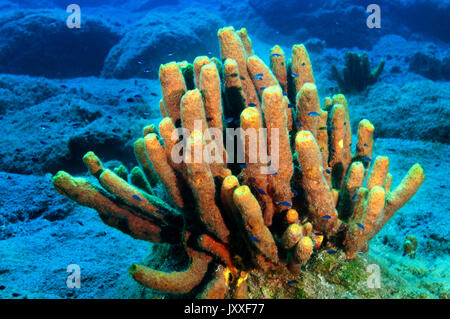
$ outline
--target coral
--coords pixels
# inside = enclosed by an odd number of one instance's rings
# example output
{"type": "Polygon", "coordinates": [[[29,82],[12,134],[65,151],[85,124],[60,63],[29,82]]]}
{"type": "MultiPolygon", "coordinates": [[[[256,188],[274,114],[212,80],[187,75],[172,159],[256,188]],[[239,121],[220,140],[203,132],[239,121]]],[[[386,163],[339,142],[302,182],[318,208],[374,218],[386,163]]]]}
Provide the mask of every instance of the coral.
{"type": "Polygon", "coordinates": [[[370,65],[368,56],[365,52],[361,57],[358,53],[352,52],[347,52],[345,58],[345,65],[341,74],[335,64],[332,65],[332,71],[336,79],[341,90],[345,93],[352,93],[361,91],[370,85],[374,84],[378,79],[384,68],[385,62],[383,59],[373,71],[370,70],[370,65]]]}
{"type": "MultiPolygon", "coordinates": [[[[374,126],[367,120],[360,121],[355,154],[351,152],[352,137],[347,101],[343,95],[328,96],[321,107],[308,53],[303,45],[294,45],[290,63],[278,46],[271,50],[271,62],[274,72],[257,57],[252,54],[251,42],[245,30],[235,31],[232,26],[218,30],[222,59],[202,57],[196,59],[188,72],[181,71],[190,64],[173,62],[161,66],[159,73],[163,95],[160,106],[163,118],[157,127],[145,127],[143,137],[134,146],[139,165],[132,170],[131,178],[127,178],[125,168],[116,169],[120,176],[105,167],[94,153],[88,152],[83,159],[91,174],[99,181],[102,189],[87,179],[73,177],[65,172],[57,172],[52,181],[58,191],[82,205],[96,209],[105,223],[139,239],[183,246],[189,259],[186,268],[172,272],[164,272],[142,265],[132,265],[130,275],[144,286],[169,293],[202,298],[243,298],[251,294],[248,283],[269,282],[274,285],[289,281],[299,274],[312,255],[327,252],[353,259],[359,251],[367,251],[369,242],[388,221],[416,192],[424,180],[424,173],[419,163],[413,166],[398,187],[391,191],[392,177],[388,172],[389,160],[381,155],[372,160],[374,126]],[[168,196],[160,196],[151,187],[163,184],[168,196]],[[242,130],[227,130],[225,138],[221,135],[225,128],[238,128],[242,130]],[[189,89],[187,83],[195,83],[196,87],[189,89]],[[289,100],[288,92],[294,93],[294,99],[289,100]]],[[[264,295],[277,297],[269,287],[264,295]]],[[[354,267],[349,266],[350,276],[355,279],[354,267]]],[[[300,290],[297,295],[304,296],[308,293],[300,290]]]]}
{"type": "Polygon", "coordinates": [[[403,255],[406,255],[410,257],[411,258],[415,258],[418,245],[418,240],[416,236],[412,235],[407,235],[403,247],[404,251],[403,255]]]}

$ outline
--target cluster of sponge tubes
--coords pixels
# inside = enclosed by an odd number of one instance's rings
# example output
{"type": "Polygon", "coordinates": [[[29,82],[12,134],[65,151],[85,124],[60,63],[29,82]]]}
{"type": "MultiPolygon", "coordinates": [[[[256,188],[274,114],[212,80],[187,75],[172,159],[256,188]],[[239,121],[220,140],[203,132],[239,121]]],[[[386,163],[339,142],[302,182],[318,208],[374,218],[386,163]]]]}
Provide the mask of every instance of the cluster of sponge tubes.
{"type": "MultiPolygon", "coordinates": [[[[344,249],[348,258],[354,258],[359,251],[368,249],[368,243],[400,207],[412,197],[424,181],[424,172],[419,164],[414,165],[396,189],[391,191],[392,177],[388,172],[390,159],[381,155],[372,160],[374,126],[367,120],[360,121],[355,154],[351,153],[352,135],[347,102],[343,94],[327,98],[321,107],[308,53],[303,45],[293,45],[291,59],[287,62],[284,51],[277,45],[271,50],[269,67],[253,53],[250,39],[245,29],[236,31],[230,26],[218,31],[222,59],[199,57],[191,64],[187,62],[172,62],[161,66],[159,74],[162,92],[160,107],[162,118],[158,127],[152,125],[144,128],[144,136],[134,143],[136,157],[139,163],[129,174],[124,167],[113,171],[106,169],[94,153],[88,152],[83,159],[91,174],[98,179],[102,189],[87,179],[73,177],[65,172],[58,172],[52,180],[56,189],[80,204],[96,209],[105,223],[136,238],[156,243],[183,244],[191,262],[184,271],[166,273],[136,264],[129,268],[133,278],[146,287],[175,294],[187,294],[195,290],[201,298],[241,298],[247,295],[247,279],[252,270],[285,267],[295,274],[314,252],[325,244],[344,249]],[[258,139],[258,149],[267,149],[267,159],[252,160],[247,143],[241,143],[245,149],[245,162],[238,165],[229,160],[222,140],[204,133],[207,128],[223,130],[228,127],[250,129],[266,128],[266,136],[258,139]],[[216,161],[192,160],[196,155],[193,150],[211,152],[216,161]],[[154,186],[160,183],[165,187],[170,199],[165,201],[155,196],[154,186]],[[180,144],[185,146],[181,162],[174,159],[174,149],[180,144]],[[268,170],[268,158],[279,160],[277,172],[268,170]],[[183,139],[178,133],[181,127],[190,134],[183,139]],[[278,152],[271,154],[271,143],[277,143],[278,152]],[[277,133],[277,141],[272,141],[274,129],[277,133]]],[[[243,142],[250,137],[241,135],[243,142]]]]}

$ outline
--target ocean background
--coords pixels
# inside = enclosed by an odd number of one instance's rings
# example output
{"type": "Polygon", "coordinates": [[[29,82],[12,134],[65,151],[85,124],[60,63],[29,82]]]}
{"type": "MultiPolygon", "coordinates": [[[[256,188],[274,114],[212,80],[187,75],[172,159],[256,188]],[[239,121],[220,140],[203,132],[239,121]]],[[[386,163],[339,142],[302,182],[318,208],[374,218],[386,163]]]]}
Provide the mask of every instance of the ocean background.
{"type": "MultiPolygon", "coordinates": [[[[217,30],[222,26],[247,27],[255,53],[268,64],[270,48],[278,43],[287,53],[294,43],[304,43],[309,51],[321,99],[340,91],[331,70],[333,62],[342,70],[346,51],[367,52],[373,69],[381,60],[387,61],[384,70],[377,82],[361,92],[346,95],[349,102],[351,125],[355,132],[360,119],[368,118],[375,126],[375,154],[389,155],[395,187],[414,163],[421,163],[427,179],[418,192],[391,220],[371,242],[367,257],[382,268],[383,298],[448,298],[450,291],[449,259],[450,169],[450,0],[376,0],[381,8],[381,29],[368,29],[366,7],[374,1],[245,0],[241,1],[208,0],[72,0],[81,7],[81,28],[68,29],[66,7],[72,2],[61,0],[0,0],[0,298],[135,298],[144,296],[138,285],[130,279],[127,270],[132,263],[144,261],[153,250],[150,243],[134,239],[103,224],[95,211],[77,205],[56,192],[51,183],[51,176],[61,169],[78,176],[88,175],[80,158],[88,151],[93,151],[112,168],[121,163],[130,169],[136,164],[132,146],[145,125],[160,122],[159,101],[161,94],[157,72],[160,64],[172,61],[192,61],[198,55],[219,56],[217,30]],[[81,266],[81,289],[69,289],[66,283],[70,263],[81,266]],[[406,235],[415,235],[419,240],[415,259],[402,255],[406,235]]],[[[351,291],[342,295],[322,295],[326,297],[353,298],[351,291]]]]}

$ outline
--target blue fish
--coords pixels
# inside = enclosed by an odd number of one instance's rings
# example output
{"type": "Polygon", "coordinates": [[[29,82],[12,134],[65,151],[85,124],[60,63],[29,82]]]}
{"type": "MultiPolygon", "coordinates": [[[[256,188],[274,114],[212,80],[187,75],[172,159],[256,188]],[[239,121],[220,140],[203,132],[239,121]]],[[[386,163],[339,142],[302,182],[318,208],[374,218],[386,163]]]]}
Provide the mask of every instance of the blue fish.
{"type": "Polygon", "coordinates": [[[261,87],[260,90],[262,91],[266,89],[266,87],[261,87]]]}
{"type": "Polygon", "coordinates": [[[330,254],[334,254],[338,252],[335,250],[328,250],[329,255],[330,254]]]}
{"type": "Polygon", "coordinates": [[[138,64],[141,65],[145,62],[142,61],[138,61],[138,64]]]}
{"type": "Polygon", "coordinates": [[[280,57],[281,55],[277,53],[273,53],[272,56],[273,57],[280,57]]]}
{"type": "Polygon", "coordinates": [[[250,107],[254,107],[257,105],[254,103],[249,103],[248,106],[250,107]]]}
{"type": "Polygon", "coordinates": [[[334,130],[336,128],[334,126],[330,126],[329,129],[330,130],[334,130]]]}
{"type": "Polygon", "coordinates": [[[292,190],[292,191],[294,195],[294,197],[298,196],[298,192],[296,190],[292,190]]]}
{"type": "Polygon", "coordinates": [[[161,209],[157,209],[156,212],[157,213],[161,215],[167,215],[168,212],[164,210],[161,209]]]}
{"type": "Polygon", "coordinates": [[[47,125],[41,125],[39,126],[43,129],[48,129],[51,127],[47,125]]]}
{"type": "Polygon", "coordinates": [[[308,115],[311,116],[319,116],[321,115],[317,112],[309,112],[308,115]]]}
{"type": "Polygon", "coordinates": [[[333,152],[335,152],[335,149],[332,147],[330,147],[330,150],[333,152]]]}
{"type": "Polygon", "coordinates": [[[277,175],[278,173],[274,171],[273,171],[269,174],[273,175],[277,175]]]}
{"type": "Polygon", "coordinates": [[[387,150],[393,152],[397,151],[396,150],[392,148],[388,148],[387,150]]]}
{"type": "Polygon", "coordinates": [[[325,173],[331,174],[331,171],[328,169],[324,170],[327,172],[325,173]]]}
{"type": "Polygon", "coordinates": [[[302,127],[303,126],[301,122],[296,122],[296,124],[295,122],[296,126],[302,127]]]}
{"type": "Polygon", "coordinates": [[[132,198],[138,201],[142,201],[142,199],[137,195],[132,195],[132,198]]]}
{"type": "Polygon", "coordinates": [[[354,201],[356,199],[357,195],[358,194],[356,194],[352,196],[351,200],[354,201]]]}
{"type": "Polygon", "coordinates": [[[366,156],[362,158],[364,159],[364,160],[368,162],[372,162],[372,159],[369,157],[366,156]]]}
{"type": "Polygon", "coordinates": [[[249,237],[250,239],[256,242],[260,242],[260,240],[258,238],[254,237],[249,237]]]}
{"type": "Polygon", "coordinates": [[[316,236],[322,236],[324,234],[320,233],[315,233],[316,236]]]}
{"type": "Polygon", "coordinates": [[[149,68],[145,68],[147,69],[144,69],[144,73],[149,73],[151,70],[149,68]]]}
{"type": "Polygon", "coordinates": [[[294,104],[290,103],[289,105],[288,103],[288,108],[294,108],[297,106],[294,104]]]}
{"type": "Polygon", "coordinates": [[[325,215],[321,218],[329,220],[330,218],[331,220],[331,216],[327,215],[325,215]]]}
{"type": "Polygon", "coordinates": [[[435,164],[434,167],[439,167],[441,165],[439,164],[435,164]]]}
{"type": "Polygon", "coordinates": [[[344,127],[346,124],[346,122],[344,122],[344,127]]]}
{"type": "Polygon", "coordinates": [[[256,75],[252,77],[255,78],[259,78],[263,77],[264,74],[262,73],[258,73],[260,74],[256,74],[256,75]]]}
{"type": "Polygon", "coordinates": [[[266,193],[263,189],[259,188],[257,188],[258,192],[263,195],[266,195],[266,193]]]}
{"type": "Polygon", "coordinates": [[[356,223],[357,226],[364,230],[365,228],[362,224],[358,223],[356,223]]]}
{"type": "Polygon", "coordinates": [[[290,281],[286,284],[289,286],[294,285],[292,284],[296,284],[299,282],[295,280],[291,280],[293,281],[290,281]]]}
{"type": "Polygon", "coordinates": [[[232,117],[230,117],[225,120],[229,123],[230,123],[234,121],[234,118],[232,117]]]}
{"type": "Polygon", "coordinates": [[[327,130],[327,127],[325,126],[321,127],[320,126],[319,130],[327,130]]]}
{"type": "Polygon", "coordinates": [[[287,93],[285,92],[283,92],[283,96],[287,96],[287,93]]]}
{"type": "Polygon", "coordinates": [[[246,168],[249,167],[245,164],[240,164],[240,167],[242,168],[246,168]]]}
{"type": "Polygon", "coordinates": [[[281,201],[283,202],[279,202],[276,204],[280,204],[290,207],[293,205],[287,202],[281,201]]]}
{"type": "Polygon", "coordinates": [[[299,74],[293,73],[290,75],[294,78],[299,77],[299,74]]]}
{"type": "Polygon", "coordinates": [[[367,147],[367,144],[364,144],[364,147],[367,147]]]}

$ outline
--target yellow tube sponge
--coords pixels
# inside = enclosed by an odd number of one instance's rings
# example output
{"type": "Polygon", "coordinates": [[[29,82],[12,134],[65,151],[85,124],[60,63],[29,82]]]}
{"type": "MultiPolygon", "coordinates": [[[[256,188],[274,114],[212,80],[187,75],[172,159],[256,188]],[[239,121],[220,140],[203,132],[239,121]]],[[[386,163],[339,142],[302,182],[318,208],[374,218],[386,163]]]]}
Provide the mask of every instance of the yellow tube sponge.
{"type": "Polygon", "coordinates": [[[277,79],[284,93],[287,93],[287,67],[286,60],[284,52],[280,46],[276,45],[271,49],[270,62],[270,67],[273,73],[277,79]]]}
{"type": "Polygon", "coordinates": [[[247,58],[247,66],[249,74],[250,75],[254,85],[261,96],[264,89],[271,86],[278,85],[278,81],[271,71],[260,58],[254,55],[247,58]]]}
{"type": "Polygon", "coordinates": [[[246,28],[242,28],[236,32],[238,34],[245,49],[247,56],[251,56],[254,54],[253,52],[251,39],[249,37],[246,28]]]}
{"type": "Polygon", "coordinates": [[[154,170],[165,187],[167,191],[176,205],[181,208],[184,207],[184,203],[179,185],[179,181],[176,176],[174,169],[170,165],[167,158],[165,148],[161,144],[156,134],[152,133],[145,136],[145,146],[147,155],[149,159],[152,164],[154,170]]]}
{"type": "Polygon", "coordinates": [[[198,211],[200,218],[210,233],[215,235],[218,239],[224,243],[228,243],[229,231],[225,224],[220,211],[215,201],[215,186],[214,179],[209,166],[201,157],[199,162],[196,158],[196,153],[199,152],[203,153],[204,147],[203,134],[198,131],[193,131],[187,143],[187,150],[185,156],[185,161],[187,168],[187,178],[198,207],[198,211]]]}
{"type": "Polygon", "coordinates": [[[283,97],[280,86],[276,85],[265,89],[263,95],[263,109],[265,125],[267,130],[267,145],[272,167],[276,162],[278,165],[278,170],[271,173],[270,177],[271,193],[273,201],[277,205],[276,212],[291,208],[291,192],[290,183],[293,173],[292,154],[290,144],[289,133],[287,129],[287,116],[283,104],[283,97]]]}
{"type": "Polygon", "coordinates": [[[189,248],[187,248],[188,254],[190,256],[191,262],[189,266],[185,271],[168,273],[152,269],[142,265],[134,264],[130,267],[129,272],[136,281],[149,288],[175,294],[184,294],[190,292],[194,287],[198,286],[205,275],[212,257],[205,253],[199,252],[189,248]]]}
{"type": "Polygon", "coordinates": [[[193,63],[194,79],[196,88],[200,88],[201,68],[202,70],[203,66],[210,64],[211,60],[206,56],[200,56],[195,58],[193,63]]]}
{"type": "Polygon", "coordinates": [[[383,186],[387,176],[389,168],[389,158],[385,156],[377,156],[374,162],[366,184],[366,188],[370,191],[374,186],[383,186]]]}
{"type": "Polygon", "coordinates": [[[249,239],[256,248],[262,254],[272,262],[274,263],[278,263],[278,254],[276,246],[270,230],[265,226],[260,207],[256,199],[252,194],[248,186],[243,185],[234,190],[233,200],[242,217],[242,221],[246,230],[249,239]]]}
{"type": "Polygon", "coordinates": [[[159,71],[159,76],[163,98],[165,110],[168,116],[171,117],[176,125],[180,119],[180,100],[187,90],[185,81],[183,75],[176,62],[171,62],[166,64],[161,65],[159,71]]]}
{"type": "Polygon", "coordinates": [[[307,131],[302,131],[297,133],[295,140],[297,155],[297,160],[301,167],[301,186],[306,192],[308,212],[312,220],[316,227],[320,227],[328,234],[333,235],[338,229],[341,223],[338,219],[338,215],[336,211],[332,193],[323,174],[322,160],[319,148],[311,132],[307,131]]]}
{"type": "Polygon", "coordinates": [[[297,109],[297,122],[302,125],[297,130],[306,130],[310,131],[315,138],[317,135],[317,129],[318,119],[320,115],[320,104],[317,91],[317,86],[313,83],[305,83],[302,87],[297,95],[296,99],[297,101],[296,105],[297,109]]]}
{"type": "Polygon", "coordinates": [[[246,100],[247,105],[249,103],[255,104],[258,107],[260,104],[257,93],[248,73],[247,68],[247,55],[243,44],[240,38],[236,33],[233,27],[226,27],[219,30],[218,32],[222,61],[229,58],[233,59],[237,62],[239,70],[239,74],[246,100]]]}
{"type": "Polygon", "coordinates": [[[299,92],[305,83],[316,83],[313,75],[313,71],[308,52],[303,44],[297,44],[293,46],[292,51],[291,70],[296,94],[299,92]]]}

